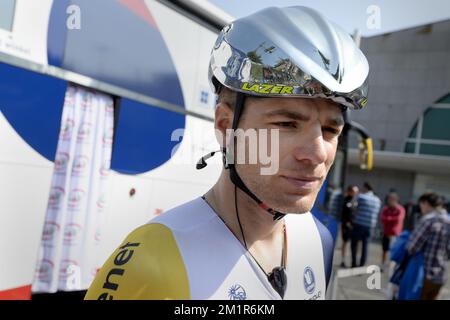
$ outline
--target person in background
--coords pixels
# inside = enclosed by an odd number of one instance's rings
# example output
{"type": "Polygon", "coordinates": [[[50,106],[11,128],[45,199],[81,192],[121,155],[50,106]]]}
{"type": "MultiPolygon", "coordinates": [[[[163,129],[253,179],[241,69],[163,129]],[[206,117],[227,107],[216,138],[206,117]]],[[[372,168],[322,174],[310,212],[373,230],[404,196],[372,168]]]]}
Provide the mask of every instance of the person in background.
{"type": "Polygon", "coordinates": [[[385,207],[387,204],[388,206],[389,196],[392,193],[397,193],[397,190],[394,188],[390,188],[388,192],[385,197],[384,202],[385,207]]]}
{"type": "Polygon", "coordinates": [[[381,222],[383,226],[382,251],[383,249],[382,258],[382,270],[385,265],[390,247],[391,241],[401,233],[403,229],[403,223],[405,216],[405,210],[402,205],[399,204],[399,198],[396,192],[390,192],[387,197],[386,206],[382,209],[381,214],[381,222]]]}
{"type": "Polygon", "coordinates": [[[327,202],[328,204],[326,209],[324,210],[327,210],[330,216],[340,220],[341,210],[344,197],[342,190],[338,187],[336,187],[330,183],[327,187],[327,188],[329,195],[329,199],[327,202]]]}
{"type": "Polygon", "coordinates": [[[347,243],[349,242],[353,225],[353,216],[357,205],[356,198],[357,194],[358,196],[359,188],[355,185],[350,185],[347,189],[344,199],[341,211],[341,232],[342,240],[341,263],[341,267],[345,268],[347,267],[345,263],[346,255],[346,251],[347,243]]]}
{"type": "Polygon", "coordinates": [[[415,225],[417,220],[419,220],[415,217],[422,214],[420,214],[420,209],[418,205],[414,199],[410,199],[410,200],[402,206],[405,208],[405,216],[403,228],[405,230],[411,231],[414,230],[415,225]]]}
{"type": "Polygon", "coordinates": [[[443,214],[446,215],[448,215],[448,213],[445,205],[446,201],[445,197],[443,196],[439,196],[438,200],[437,209],[439,211],[443,214]]]}
{"type": "Polygon", "coordinates": [[[381,200],[374,194],[372,186],[367,182],[363,184],[362,193],[357,196],[357,206],[353,221],[353,227],[351,235],[352,266],[352,268],[365,265],[367,257],[367,253],[368,243],[371,237],[374,227],[376,226],[381,205],[381,200]],[[362,242],[362,249],[359,266],[357,262],[357,251],[359,242],[362,242]]]}
{"type": "Polygon", "coordinates": [[[445,283],[447,279],[447,274],[448,262],[450,251],[450,221],[447,215],[443,214],[439,208],[440,201],[439,196],[435,193],[425,193],[419,199],[419,203],[422,215],[423,215],[411,236],[407,248],[409,254],[413,255],[417,253],[422,252],[424,256],[424,267],[425,275],[421,297],[422,300],[434,300],[438,297],[440,289],[445,283]]]}

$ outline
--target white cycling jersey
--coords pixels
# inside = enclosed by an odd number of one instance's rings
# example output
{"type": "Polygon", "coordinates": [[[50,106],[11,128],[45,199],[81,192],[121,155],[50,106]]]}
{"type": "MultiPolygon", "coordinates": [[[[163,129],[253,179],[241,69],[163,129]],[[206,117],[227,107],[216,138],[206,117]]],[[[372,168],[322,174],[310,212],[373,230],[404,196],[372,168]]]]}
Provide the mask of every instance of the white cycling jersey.
{"type": "MultiPolygon", "coordinates": [[[[275,291],[264,273],[244,247],[219,217],[201,197],[168,211],[153,219],[147,224],[133,231],[102,267],[86,295],[86,299],[230,299],[234,300],[257,299],[281,299],[280,295],[275,291]]],[[[333,240],[327,229],[309,213],[303,214],[291,214],[284,216],[287,242],[286,251],[287,256],[286,263],[287,286],[284,299],[324,299],[327,281],[331,268],[333,249],[333,240]]]]}

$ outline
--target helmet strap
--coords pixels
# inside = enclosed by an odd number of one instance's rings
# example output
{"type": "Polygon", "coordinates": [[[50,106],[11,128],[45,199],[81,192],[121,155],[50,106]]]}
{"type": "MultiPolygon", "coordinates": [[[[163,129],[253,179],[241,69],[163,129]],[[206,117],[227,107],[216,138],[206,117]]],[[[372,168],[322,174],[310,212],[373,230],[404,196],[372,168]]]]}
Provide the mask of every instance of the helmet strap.
{"type": "MultiPolygon", "coordinates": [[[[224,154],[223,160],[225,169],[230,169],[230,179],[234,185],[240,189],[256,202],[258,205],[260,207],[269,213],[273,216],[273,220],[279,220],[285,216],[286,214],[278,211],[271,208],[258,198],[245,184],[240,177],[236,169],[234,162],[229,160],[234,160],[234,153],[232,150],[235,148],[223,148],[224,154]]],[[[232,127],[232,135],[230,138],[230,143],[233,143],[233,147],[237,146],[236,145],[236,138],[233,132],[237,129],[240,118],[242,114],[245,102],[245,94],[238,92],[237,94],[232,127]]]]}

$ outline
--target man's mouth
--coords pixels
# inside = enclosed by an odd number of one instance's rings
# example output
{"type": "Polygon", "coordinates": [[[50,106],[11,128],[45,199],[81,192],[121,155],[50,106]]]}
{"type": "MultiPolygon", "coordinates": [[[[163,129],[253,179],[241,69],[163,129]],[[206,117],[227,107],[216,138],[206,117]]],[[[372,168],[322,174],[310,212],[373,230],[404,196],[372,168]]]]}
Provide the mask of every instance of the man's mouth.
{"type": "Polygon", "coordinates": [[[312,176],[295,176],[280,175],[281,178],[289,183],[297,189],[308,190],[313,190],[317,188],[320,183],[322,179],[322,177],[312,176]]]}

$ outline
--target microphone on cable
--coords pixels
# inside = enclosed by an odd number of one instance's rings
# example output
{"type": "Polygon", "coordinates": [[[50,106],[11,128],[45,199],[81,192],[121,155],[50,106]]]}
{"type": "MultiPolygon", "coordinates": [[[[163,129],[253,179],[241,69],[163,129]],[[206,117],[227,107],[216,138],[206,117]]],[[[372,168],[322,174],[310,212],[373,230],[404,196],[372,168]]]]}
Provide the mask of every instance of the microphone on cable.
{"type": "Polygon", "coordinates": [[[214,151],[209,153],[202,157],[201,158],[197,163],[196,165],[196,169],[198,170],[202,169],[207,166],[206,160],[214,156],[216,152],[220,152],[222,150],[217,150],[219,151],[214,151]]]}

